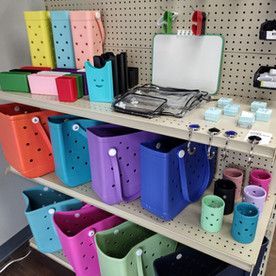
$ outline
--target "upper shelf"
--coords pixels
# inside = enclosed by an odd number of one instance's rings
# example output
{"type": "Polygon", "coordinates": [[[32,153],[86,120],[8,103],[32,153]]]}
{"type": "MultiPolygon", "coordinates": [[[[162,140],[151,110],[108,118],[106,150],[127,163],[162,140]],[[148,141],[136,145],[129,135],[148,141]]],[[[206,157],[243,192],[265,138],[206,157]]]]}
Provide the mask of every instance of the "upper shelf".
{"type": "MultiPolygon", "coordinates": [[[[200,201],[190,205],[186,208],[176,217],[170,221],[164,221],[151,214],[140,206],[140,199],[127,203],[122,203],[118,205],[108,205],[101,201],[91,189],[91,184],[87,184],[72,188],[66,187],[62,184],[54,173],[33,179],[28,179],[43,185],[92,205],[128,220],[179,242],[188,246],[231,264],[247,271],[251,271],[255,266],[264,236],[266,232],[274,206],[275,200],[275,196],[272,194],[269,196],[262,214],[259,220],[255,240],[249,244],[242,244],[235,241],[231,236],[231,229],[233,214],[224,216],[223,227],[219,233],[209,233],[203,230],[200,225],[200,218],[201,206],[200,201]]],[[[20,174],[11,167],[11,173],[20,174]]],[[[212,193],[212,188],[205,193],[209,194],[212,193]]]]}
{"type": "MultiPolygon", "coordinates": [[[[151,119],[135,116],[119,113],[113,111],[110,104],[100,103],[91,103],[88,99],[83,98],[73,103],[66,103],[57,101],[57,97],[53,96],[35,95],[28,93],[17,93],[0,91],[0,99],[16,102],[29,105],[52,110],[84,117],[138,129],[152,132],[183,139],[188,139],[188,131],[187,126],[191,123],[199,124],[202,127],[192,136],[192,140],[199,143],[208,144],[209,138],[208,133],[208,129],[214,126],[222,131],[220,134],[214,137],[213,145],[222,148],[225,146],[225,141],[224,132],[227,130],[233,130],[237,132],[238,136],[229,142],[228,149],[245,153],[249,153],[251,145],[248,143],[246,138],[249,130],[238,127],[236,123],[237,118],[225,116],[217,123],[206,122],[204,119],[204,113],[207,108],[215,105],[215,103],[211,102],[191,112],[181,119],[167,116],[163,116],[151,119]]],[[[272,133],[272,138],[269,144],[265,145],[257,145],[254,150],[254,155],[270,158],[274,158],[276,151],[276,127],[276,116],[272,116],[271,122],[256,122],[251,129],[254,130],[272,133]]],[[[241,104],[241,109],[249,111],[249,105],[241,104]]],[[[273,109],[273,114],[276,114],[276,109],[273,109]]]]}

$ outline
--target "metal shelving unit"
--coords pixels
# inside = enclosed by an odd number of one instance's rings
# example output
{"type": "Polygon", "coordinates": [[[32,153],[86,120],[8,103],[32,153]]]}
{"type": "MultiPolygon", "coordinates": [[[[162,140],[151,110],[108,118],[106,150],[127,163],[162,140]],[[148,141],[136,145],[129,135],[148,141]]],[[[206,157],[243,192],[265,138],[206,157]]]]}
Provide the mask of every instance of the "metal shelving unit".
{"type": "MultiPolygon", "coordinates": [[[[42,253],[44,254],[56,262],[60,264],[70,270],[73,271],[73,269],[69,263],[68,262],[65,256],[62,251],[58,251],[60,252],[50,253],[42,253]]],[[[30,247],[31,247],[37,250],[39,250],[38,249],[35,242],[33,238],[29,241],[30,247]]]]}
{"type": "MultiPolygon", "coordinates": [[[[252,270],[256,262],[263,238],[266,232],[275,203],[275,195],[270,195],[258,225],[255,241],[246,245],[235,242],[232,238],[230,232],[232,220],[232,215],[225,216],[222,230],[218,233],[208,233],[201,229],[199,222],[201,209],[200,202],[193,204],[188,207],[174,219],[171,221],[165,222],[151,214],[141,207],[139,199],[133,202],[110,206],[102,202],[90,188],[90,184],[86,184],[75,188],[69,188],[64,186],[58,179],[54,173],[37,178],[31,180],[35,182],[51,188],[114,214],[152,230],[205,253],[248,271],[252,270]]],[[[20,174],[11,167],[11,173],[20,174]]],[[[211,189],[205,193],[212,193],[211,189]]]]}
{"type": "MultiPolygon", "coordinates": [[[[187,126],[191,123],[197,123],[202,127],[192,136],[192,140],[199,143],[208,144],[209,139],[208,128],[215,127],[221,130],[221,134],[213,138],[213,145],[222,148],[225,144],[224,130],[233,130],[237,132],[238,136],[229,142],[228,149],[245,153],[249,153],[251,147],[246,138],[249,130],[238,127],[236,122],[237,118],[225,116],[217,123],[209,123],[204,120],[204,112],[208,107],[215,106],[215,102],[211,102],[198,109],[194,110],[181,119],[171,117],[163,116],[156,118],[150,119],[119,113],[113,111],[110,104],[98,103],[91,103],[88,99],[84,98],[72,103],[59,102],[56,96],[34,95],[27,93],[16,93],[0,91],[0,99],[11,101],[70,114],[102,121],[138,129],[152,132],[183,139],[187,139],[189,134],[187,126]]],[[[274,159],[276,151],[276,136],[276,118],[275,116],[268,122],[256,122],[251,130],[262,131],[268,133],[272,133],[273,136],[269,144],[263,145],[257,145],[254,150],[254,155],[270,158],[274,159]]],[[[241,110],[250,110],[249,105],[241,104],[241,110]]],[[[276,109],[273,109],[273,114],[276,114],[276,109]]]]}

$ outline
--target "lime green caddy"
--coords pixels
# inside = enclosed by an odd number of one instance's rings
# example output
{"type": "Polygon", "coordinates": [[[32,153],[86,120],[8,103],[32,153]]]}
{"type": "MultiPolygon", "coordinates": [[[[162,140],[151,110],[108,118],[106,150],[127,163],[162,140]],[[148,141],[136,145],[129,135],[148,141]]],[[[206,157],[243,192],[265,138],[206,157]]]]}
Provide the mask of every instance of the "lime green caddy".
{"type": "Polygon", "coordinates": [[[113,228],[96,234],[96,243],[100,267],[102,276],[150,276],[154,275],[153,261],[162,256],[175,252],[177,244],[177,242],[130,222],[126,222],[113,228]]]}

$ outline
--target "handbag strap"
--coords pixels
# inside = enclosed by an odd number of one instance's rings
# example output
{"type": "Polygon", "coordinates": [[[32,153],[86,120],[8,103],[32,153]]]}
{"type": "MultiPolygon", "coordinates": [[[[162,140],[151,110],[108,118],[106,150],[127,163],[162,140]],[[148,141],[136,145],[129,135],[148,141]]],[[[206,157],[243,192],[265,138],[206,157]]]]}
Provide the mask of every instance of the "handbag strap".
{"type": "Polygon", "coordinates": [[[39,117],[33,117],[32,120],[32,122],[34,126],[37,130],[42,136],[43,137],[47,147],[50,152],[52,152],[52,147],[50,139],[47,133],[43,127],[41,123],[41,121],[39,117]]]}
{"type": "Polygon", "coordinates": [[[101,16],[100,12],[96,12],[96,15],[95,16],[99,31],[100,31],[101,41],[102,39],[102,44],[104,44],[105,38],[105,33],[103,25],[101,18],[101,16]]]}
{"type": "Polygon", "coordinates": [[[141,248],[137,248],[136,253],[135,251],[136,258],[137,272],[137,276],[144,276],[143,265],[142,257],[143,251],[141,248]]]}
{"type": "MultiPolygon", "coordinates": [[[[204,177],[204,181],[199,180],[198,187],[197,192],[193,195],[191,195],[188,188],[187,175],[185,165],[185,158],[184,160],[185,155],[185,151],[182,149],[177,152],[177,156],[179,167],[179,171],[181,184],[182,194],[185,201],[189,203],[192,203],[196,201],[202,196],[206,189],[208,185],[209,181],[209,174],[207,178],[206,172],[209,170],[205,168],[202,170],[202,168],[198,168],[198,169],[203,171],[200,173],[204,174],[203,179],[204,177]]],[[[192,156],[190,155],[189,154],[188,158],[195,158],[196,154],[192,156]]],[[[206,165],[210,164],[208,163],[208,161],[206,165]]]]}
{"type": "Polygon", "coordinates": [[[111,148],[108,150],[108,154],[110,158],[112,167],[113,168],[113,172],[116,191],[117,191],[119,200],[122,201],[124,200],[123,197],[122,187],[120,175],[119,164],[117,157],[117,151],[115,148],[111,148]]]}
{"type": "Polygon", "coordinates": [[[86,129],[79,125],[79,124],[75,124],[72,126],[72,130],[79,133],[84,137],[87,138],[86,129]]]}

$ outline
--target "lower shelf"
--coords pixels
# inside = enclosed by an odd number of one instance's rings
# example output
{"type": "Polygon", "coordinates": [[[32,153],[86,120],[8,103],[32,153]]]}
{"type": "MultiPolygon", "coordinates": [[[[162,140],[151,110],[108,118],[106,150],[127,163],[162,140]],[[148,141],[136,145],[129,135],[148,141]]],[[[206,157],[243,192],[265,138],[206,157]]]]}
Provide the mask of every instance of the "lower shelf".
{"type": "MultiPolygon", "coordinates": [[[[189,206],[179,214],[176,218],[171,221],[166,222],[151,214],[141,207],[139,199],[133,202],[110,206],[102,202],[92,190],[90,184],[86,184],[75,188],[68,188],[63,185],[54,173],[30,180],[58,191],[119,216],[172,239],[207,254],[247,271],[251,271],[256,263],[259,251],[261,247],[262,241],[266,231],[275,202],[275,195],[270,195],[267,201],[263,212],[259,221],[255,240],[249,244],[240,244],[232,239],[231,234],[232,215],[225,216],[222,230],[218,233],[208,233],[201,228],[199,222],[201,207],[200,201],[189,206]]],[[[11,168],[12,173],[19,174],[15,170],[11,168]]],[[[213,192],[210,190],[205,193],[213,192]]]]}
{"type": "MultiPolygon", "coordinates": [[[[58,251],[60,252],[50,253],[42,253],[44,254],[56,262],[60,264],[70,270],[73,271],[72,267],[71,266],[67,261],[67,260],[62,251],[58,251]]],[[[37,250],[37,247],[33,238],[32,240],[31,238],[30,242],[29,242],[31,247],[37,250]]]]}

